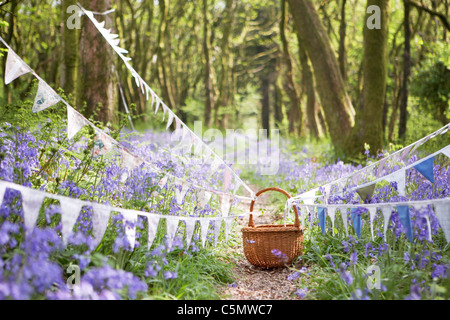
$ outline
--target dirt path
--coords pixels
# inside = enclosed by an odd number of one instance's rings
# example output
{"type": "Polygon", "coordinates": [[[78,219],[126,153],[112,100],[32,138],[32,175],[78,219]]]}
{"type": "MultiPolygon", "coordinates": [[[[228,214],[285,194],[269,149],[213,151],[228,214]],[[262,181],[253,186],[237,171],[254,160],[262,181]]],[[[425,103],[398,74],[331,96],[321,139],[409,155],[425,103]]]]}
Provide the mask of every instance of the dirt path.
{"type": "MultiPolygon", "coordinates": [[[[295,285],[295,281],[288,280],[289,275],[292,275],[296,271],[286,267],[274,269],[259,269],[250,264],[245,257],[241,237],[237,245],[230,247],[230,256],[234,260],[235,266],[234,271],[236,280],[234,284],[219,289],[223,300],[295,300],[300,299],[295,293],[297,289],[295,285]]],[[[264,194],[260,196],[255,204],[254,215],[255,224],[271,224],[280,218],[277,213],[278,209],[268,204],[268,194],[264,194]],[[258,208],[264,208],[265,212],[262,215],[258,208]]],[[[239,225],[236,232],[241,232],[241,228],[247,226],[248,222],[248,215],[237,221],[239,225]]],[[[242,212],[248,212],[249,208],[249,204],[245,202],[242,206],[242,212]]]]}

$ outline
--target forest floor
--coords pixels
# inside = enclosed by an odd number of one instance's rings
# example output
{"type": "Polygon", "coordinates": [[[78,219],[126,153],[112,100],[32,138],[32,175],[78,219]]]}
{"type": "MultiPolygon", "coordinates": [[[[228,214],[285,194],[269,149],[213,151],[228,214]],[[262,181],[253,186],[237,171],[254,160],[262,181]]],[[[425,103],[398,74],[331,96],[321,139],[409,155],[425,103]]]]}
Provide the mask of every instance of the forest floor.
{"type": "MultiPolygon", "coordinates": [[[[300,299],[295,293],[297,289],[296,282],[288,279],[289,276],[296,272],[297,266],[293,268],[284,267],[271,269],[263,269],[255,267],[249,263],[244,254],[242,243],[242,238],[239,234],[239,240],[237,245],[229,247],[229,257],[235,265],[234,270],[235,283],[222,287],[218,290],[220,295],[223,300],[298,300],[300,299]]],[[[276,206],[270,204],[268,193],[258,196],[253,212],[254,220],[256,225],[265,224],[273,224],[280,219],[279,210],[276,206]],[[264,214],[258,209],[265,209],[264,214]]],[[[237,232],[241,232],[242,227],[246,227],[248,223],[248,214],[243,217],[237,219],[238,225],[237,232]]],[[[249,208],[249,203],[242,203],[240,209],[244,212],[248,212],[249,208]]]]}

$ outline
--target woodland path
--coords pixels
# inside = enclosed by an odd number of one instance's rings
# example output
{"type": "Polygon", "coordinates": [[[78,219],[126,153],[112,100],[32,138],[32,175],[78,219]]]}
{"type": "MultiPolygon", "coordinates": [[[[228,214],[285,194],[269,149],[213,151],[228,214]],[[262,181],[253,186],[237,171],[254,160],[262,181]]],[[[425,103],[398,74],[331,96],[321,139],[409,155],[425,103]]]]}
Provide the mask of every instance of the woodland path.
{"type": "MultiPolygon", "coordinates": [[[[289,275],[295,274],[296,270],[287,267],[271,269],[262,269],[255,267],[248,262],[243,251],[242,238],[239,238],[239,242],[234,246],[229,247],[230,252],[229,257],[235,265],[234,270],[235,283],[218,289],[222,300],[297,300],[301,299],[295,294],[297,288],[294,281],[288,279],[289,275]]],[[[254,212],[254,220],[256,225],[263,224],[271,224],[280,219],[278,208],[270,203],[269,199],[270,195],[266,193],[261,195],[255,203],[254,212]],[[259,208],[264,208],[265,212],[262,214],[259,208]]],[[[236,232],[241,233],[241,228],[248,225],[248,215],[237,219],[238,225],[236,232]]],[[[249,203],[242,203],[242,212],[248,212],[249,208],[249,203]]],[[[301,266],[292,266],[298,270],[301,266]]]]}

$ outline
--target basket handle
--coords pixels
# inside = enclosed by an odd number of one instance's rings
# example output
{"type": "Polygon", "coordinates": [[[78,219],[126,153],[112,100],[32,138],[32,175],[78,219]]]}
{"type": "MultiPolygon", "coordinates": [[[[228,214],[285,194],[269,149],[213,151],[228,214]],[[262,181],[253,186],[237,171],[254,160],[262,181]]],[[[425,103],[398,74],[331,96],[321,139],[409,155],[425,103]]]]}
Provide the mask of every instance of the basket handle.
{"type": "MultiPolygon", "coordinates": [[[[260,190],[256,193],[255,198],[251,203],[250,206],[250,214],[248,227],[255,227],[253,219],[253,214],[252,214],[255,202],[257,197],[263,193],[270,191],[275,191],[279,192],[283,194],[289,199],[292,197],[289,193],[282,189],[277,187],[271,187],[260,190]]],[[[296,206],[294,204],[293,208],[295,213],[295,221],[294,226],[296,227],[300,227],[300,225],[298,213],[296,206]]]]}

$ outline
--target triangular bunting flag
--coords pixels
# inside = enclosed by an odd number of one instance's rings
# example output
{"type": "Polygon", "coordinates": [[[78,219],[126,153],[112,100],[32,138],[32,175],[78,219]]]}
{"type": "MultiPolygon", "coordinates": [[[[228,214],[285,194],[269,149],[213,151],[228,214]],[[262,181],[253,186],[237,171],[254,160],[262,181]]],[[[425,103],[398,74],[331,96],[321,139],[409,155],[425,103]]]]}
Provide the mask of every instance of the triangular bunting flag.
{"type": "Polygon", "coordinates": [[[35,99],[34,104],[32,109],[33,113],[36,113],[44,110],[56,104],[61,101],[61,99],[59,95],[50,87],[43,81],[39,81],[38,90],[35,99]]]}
{"type": "Polygon", "coordinates": [[[197,193],[198,199],[197,205],[201,207],[203,207],[211,200],[212,194],[212,193],[205,190],[201,190],[197,193]]]}
{"type": "Polygon", "coordinates": [[[327,213],[331,220],[332,224],[332,230],[334,236],[334,229],[335,217],[336,207],[330,207],[327,209],[327,213]]]}
{"type": "Polygon", "coordinates": [[[185,222],[186,234],[186,248],[189,249],[190,244],[192,240],[192,237],[194,232],[196,221],[196,220],[191,218],[187,218],[183,221],[185,222]]]}
{"type": "Polygon", "coordinates": [[[158,186],[162,189],[166,186],[169,176],[165,175],[167,176],[165,176],[158,181],[158,186]]]}
{"type": "Polygon", "coordinates": [[[442,152],[443,154],[450,158],[450,145],[446,147],[442,150],[442,152]]]}
{"type": "Polygon", "coordinates": [[[228,240],[228,236],[231,229],[231,225],[234,219],[234,217],[229,217],[231,216],[224,218],[225,226],[225,241],[227,242],[228,240]]]}
{"type": "Polygon", "coordinates": [[[94,205],[92,205],[93,212],[92,217],[92,223],[93,227],[94,239],[95,240],[97,245],[99,244],[103,237],[107,228],[107,227],[109,220],[111,209],[110,207],[98,204],[94,205]]]}
{"type": "Polygon", "coordinates": [[[174,119],[174,115],[171,111],[167,109],[168,113],[169,111],[169,116],[166,127],[166,130],[169,129],[169,128],[171,125],[174,119]]]}
{"type": "Polygon", "coordinates": [[[3,201],[3,198],[5,193],[6,187],[4,186],[0,183],[0,207],[3,201]]]}
{"type": "Polygon", "coordinates": [[[135,245],[136,226],[137,222],[137,213],[132,211],[124,211],[122,212],[124,229],[126,237],[130,245],[131,249],[134,249],[135,245]]]}
{"type": "Polygon", "coordinates": [[[431,182],[434,183],[434,175],[433,171],[434,163],[433,157],[429,158],[430,159],[425,160],[414,166],[414,168],[418,171],[426,178],[431,182]]]}
{"type": "Polygon", "coordinates": [[[200,219],[201,235],[201,240],[203,248],[205,248],[206,239],[211,219],[207,219],[203,218],[204,219],[200,219]]]}
{"type": "Polygon", "coordinates": [[[181,190],[179,190],[178,186],[175,186],[175,189],[176,201],[178,205],[182,205],[183,202],[186,194],[190,187],[190,185],[188,182],[184,181],[180,181],[181,185],[181,190]]]}
{"type": "Polygon", "coordinates": [[[147,215],[148,227],[148,240],[147,249],[151,249],[150,248],[152,245],[156,235],[159,223],[160,217],[156,215],[147,215]]]}
{"type": "Polygon", "coordinates": [[[369,185],[358,189],[356,191],[359,195],[360,196],[362,201],[365,202],[371,198],[373,194],[375,189],[376,183],[373,183],[369,185]]]}
{"type": "Polygon", "coordinates": [[[341,208],[340,211],[344,226],[345,231],[347,236],[348,236],[348,223],[347,218],[348,214],[347,212],[348,208],[341,208]]]}
{"type": "Polygon", "coordinates": [[[401,155],[399,160],[401,161],[402,160],[408,155],[412,148],[412,144],[411,146],[409,146],[402,151],[401,155]]]}
{"type": "Polygon", "coordinates": [[[322,231],[322,234],[325,235],[325,208],[321,207],[317,207],[318,216],[319,222],[320,227],[322,231]]]}
{"type": "Polygon", "coordinates": [[[217,246],[218,240],[220,232],[222,221],[222,219],[216,218],[214,220],[214,244],[216,248],[217,246]]]}
{"type": "Polygon", "coordinates": [[[382,206],[381,209],[384,219],[384,240],[386,241],[387,237],[386,239],[387,230],[390,219],[392,212],[392,207],[390,206],[382,206]]]}
{"type": "Polygon", "coordinates": [[[60,200],[60,205],[62,213],[61,215],[62,229],[61,231],[64,243],[67,243],[68,238],[71,234],[78,217],[84,204],[83,202],[77,199],[64,198],[60,200]]]}
{"type": "Polygon", "coordinates": [[[231,203],[233,199],[230,195],[226,194],[225,194],[220,197],[221,213],[222,217],[227,217],[229,214],[231,206],[231,203]]]}
{"type": "Polygon", "coordinates": [[[434,205],[435,211],[436,216],[442,229],[448,244],[450,241],[450,204],[448,203],[444,203],[442,204],[436,204],[434,205]]]}
{"type": "Polygon", "coordinates": [[[369,212],[369,216],[371,232],[372,242],[374,239],[374,235],[373,226],[374,220],[376,216],[377,207],[368,207],[369,212]]]}
{"type": "Polygon", "coordinates": [[[19,77],[23,75],[32,71],[17,55],[13,50],[9,49],[8,50],[8,54],[6,63],[5,74],[5,80],[4,84],[7,85],[19,77]]]}
{"type": "Polygon", "coordinates": [[[388,157],[381,159],[378,164],[376,172],[376,177],[378,178],[382,176],[383,172],[384,168],[385,170],[385,165],[388,158],[386,158],[388,157]]]}
{"type": "Polygon", "coordinates": [[[94,147],[92,151],[92,155],[94,159],[94,160],[101,156],[105,155],[106,154],[111,150],[112,146],[112,142],[110,137],[104,133],[99,131],[94,139],[94,147]]]}
{"type": "Polygon", "coordinates": [[[400,169],[389,175],[383,179],[389,182],[396,182],[397,184],[397,190],[400,195],[405,196],[406,194],[406,182],[405,171],[404,169],[400,169]]]}
{"type": "Polygon", "coordinates": [[[35,227],[36,221],[38,217],[40,209],[42,205],[45,195],[40,192],[35,192],[31,190],[24,190],[21,192],[22,196],[22,205],[24,217],[24,222],[26,229],[26,233],[31,233],[35,227]]]}
{"type": "Polygon", "coordinates": [[[179,220],[181,218],[173,216],[167,216],[169,217],[165,217],[166,221],[166,228],[167,234],[166,232],[167,238],[167,243],[168,247],[171,247],[175,236],[175,234],[178,228],[179,220]]]}
{"type": "Polygon", "coordinates": [[[67,105],[67,136],[70,141],[87,123],[83,117],[71,107],[67,105]]]}
{"type": "Polygon", "coordinates": [[[351,216],[353,227],[359,239],[361,238],[361,215],[357,213],[357,208],[351,208],[351,216]]]}
{"type": "Polygon", "coordinates": [[[411,243],[413,242],[413,238],[411,222],[409,210],[409,206],[397,206],[398,216],[399,214],[399,219],[406,231],[406,234],[408,238],[411,243]]]}

